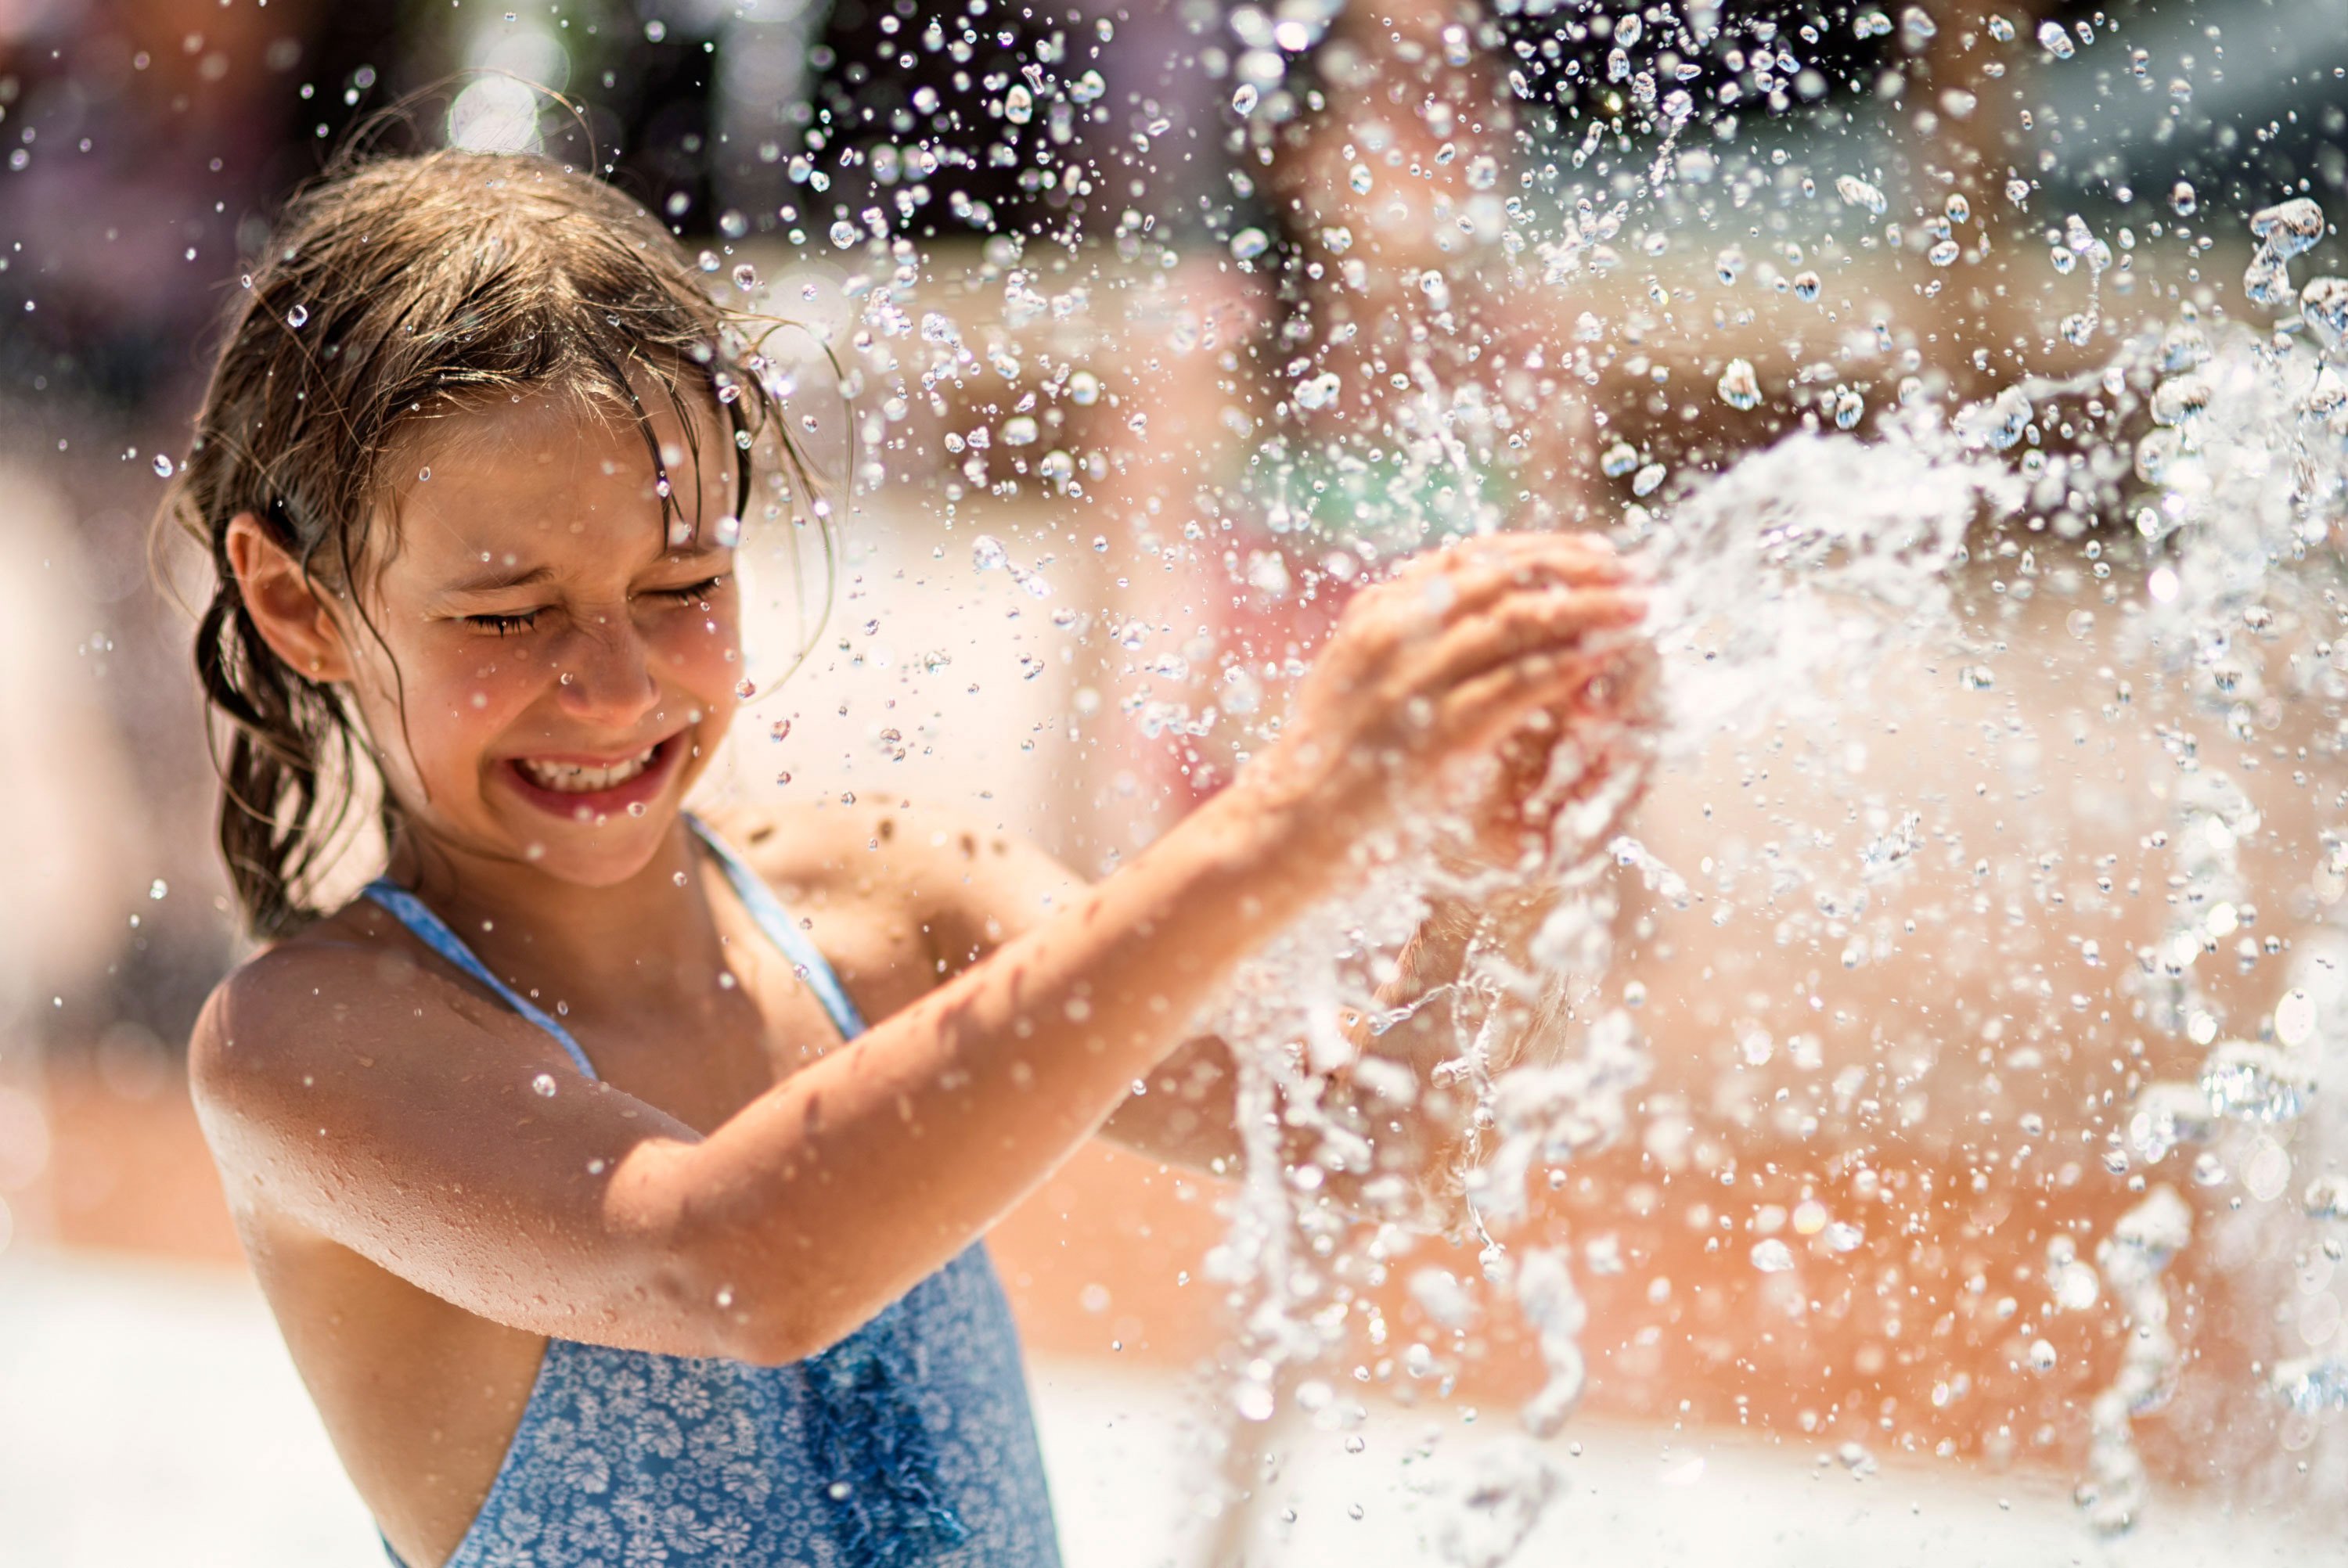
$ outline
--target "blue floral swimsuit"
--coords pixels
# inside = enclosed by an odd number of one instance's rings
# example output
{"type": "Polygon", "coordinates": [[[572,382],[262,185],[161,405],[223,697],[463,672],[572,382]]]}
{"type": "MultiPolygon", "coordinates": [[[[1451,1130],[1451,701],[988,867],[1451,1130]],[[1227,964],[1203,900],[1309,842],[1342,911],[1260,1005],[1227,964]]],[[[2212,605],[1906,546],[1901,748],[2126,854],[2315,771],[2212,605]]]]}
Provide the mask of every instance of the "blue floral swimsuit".
{"type": "MultiPolygon", "coordinates": [[[[975,1244],[837,1346],[786,1367],[675,1357],[550,1337],[533,1390],[483,1507],[445,1568],[1057,1568],[1059,1555],[1014,1325],[983,1248],[975,1244]]],[[[762,880],[697,820],[689,819],[755,920],[819,996],[844,1039],[859,1035],[865,1024],[828,965],[762,880]]],[[[380,880],[366,892],[430,948],[553,1037],[590,1079],[593,1066],[563,1026],[499,981],[441,919],[407,891],[380,880]]]]}

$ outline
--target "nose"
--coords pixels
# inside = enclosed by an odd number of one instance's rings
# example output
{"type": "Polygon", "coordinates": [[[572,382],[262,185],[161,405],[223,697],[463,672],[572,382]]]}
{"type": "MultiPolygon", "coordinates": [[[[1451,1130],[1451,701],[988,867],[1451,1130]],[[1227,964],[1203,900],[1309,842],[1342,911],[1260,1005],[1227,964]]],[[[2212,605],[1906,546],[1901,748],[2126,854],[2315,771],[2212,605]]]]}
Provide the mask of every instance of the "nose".
{"type": "Polygon", "coordinates": [[[633,729],[660,702],[661,690],[653,670],[648,645],[633,617],[623,610],[582,615],[557,651],[554,664],[560,674],[558,702],[567,714],[605,729],[633,729]]]}

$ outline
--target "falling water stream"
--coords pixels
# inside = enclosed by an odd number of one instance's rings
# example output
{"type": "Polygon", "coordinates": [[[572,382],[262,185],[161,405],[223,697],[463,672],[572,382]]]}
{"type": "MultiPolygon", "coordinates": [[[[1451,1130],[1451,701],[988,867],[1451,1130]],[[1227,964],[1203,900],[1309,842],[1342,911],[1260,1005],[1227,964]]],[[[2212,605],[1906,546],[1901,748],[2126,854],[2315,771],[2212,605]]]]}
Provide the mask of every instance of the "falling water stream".
{"type": "MultiPolygon", "coordinates": [[[[846,354],[861,484],[919,487],[980,573],[1008,572],[1056,639],[1021,660],[1088,671],[1085,733],[1167,761],[1164,791],[1207,789],[1278,733],[1282,701],[1348,590],[1426,544],[1504,528],[1597,528],[1651,574],[1658,670],[1645,728],[1602,769],[1570,738],[1530,778],[1545,831],[1513,866],[1471,865],[1453,824],[1398,835],[1365,892],[1318,912],[1244,973],[1211,1022],[1240,1048],[1245,1159],[1208,1273],[1231,1305],[1232,1345],[1212,1383],[1227,1435],[1370,1396],[1464,1404],[1509,1344],[1522,1446],[1495,1447],[1434,1534],[1447,1562],[1505,1562],[1561,1491],[1555,1452],[1585,1409],[1756,1432],[1863,1479],[1881,1453],[2061,1476],[2086,1539],[2157,1530],[2167,1491],[2329,1519],[2348,1460],[2330,1420],[2348,1401],[2333,1276],[2348,1190],[2331,1084],[2348,1049],[2348,779],[2338,764],[2348,683],[2348,293],[2328,195],[2178,163],[2141,196],[2103,170],[2061,169],[2065,71],[2189,128],[2212,45],[2159,56],[2116,20],[1929,5],[1753,16],[1711,4],[1523,5],[1482,17],[1284,0],[1189,17],[1189,46],[1223,101],[1198,135],[1230,155],[1204,210],[1213,249],[1181,254],[1137,170],[1181,129],[1148,102],[1116,103],[1095,61],[1114,28],[1073,28],[995,82],[994,144],[1089,200],[1090,235],[996,236],[961,308],[880,205],[819,226],[848,275],[846,354]],[[1478,939],[1439,992],[1396,1006],[1377,992],[1431,908],[1533,893],[1522,928],[1478,939]],[[1378,1129],[1415,1119],[1451,1142],[1432,1189],[1377,1166],[1378,1129]]],[[[950,53],[982,26],[977,5],[908,46],[950,53]]]]}

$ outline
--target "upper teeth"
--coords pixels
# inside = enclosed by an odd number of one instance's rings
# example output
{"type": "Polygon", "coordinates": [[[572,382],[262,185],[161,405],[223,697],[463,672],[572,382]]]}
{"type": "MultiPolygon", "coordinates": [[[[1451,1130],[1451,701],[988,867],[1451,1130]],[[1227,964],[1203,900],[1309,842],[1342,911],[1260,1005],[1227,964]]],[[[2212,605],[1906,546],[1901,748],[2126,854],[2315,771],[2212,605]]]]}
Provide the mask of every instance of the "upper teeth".
{"type": "Polygon", "coordinates": [[[641,774],[649,766],[657,749],[657,745],[616,764],[601,767],[541,761],[534,759],[520,759],[518,765],[534,783],[546,789],[565,793],[588,793],[610,789],[641,774]]]}

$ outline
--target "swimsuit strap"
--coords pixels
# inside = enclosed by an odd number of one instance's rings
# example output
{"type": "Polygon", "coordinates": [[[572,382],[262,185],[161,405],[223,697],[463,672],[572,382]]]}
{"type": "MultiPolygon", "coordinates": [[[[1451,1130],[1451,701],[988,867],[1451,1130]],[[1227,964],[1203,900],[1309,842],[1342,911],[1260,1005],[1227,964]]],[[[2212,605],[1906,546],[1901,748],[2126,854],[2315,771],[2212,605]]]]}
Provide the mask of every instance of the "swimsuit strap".
{"type": "MultiPolygon", "coordinates": [[[[844,1040],[864,1032],[865,1021],[826,959],[761,877],[699,817],[687,814],[685,821],[705,845],[758,927],[792,963],[798,975],[815,993],[844,1040]]],[[[364,895],[389,912],[428,948],[494,992],[523,1018],[552,1037],[588,1079],[598,1077],[585,1052],[561,1023],[498,979],[446,922],[409,891],[382,877],[367,885],[364,895]]]]}
{"type": "Polygon", "coordinates": [[[866,1030],[866,1022],[825,958],[760,876],[698,817],[686,813],[686,821],[716,858],[736,893],[762,931],[794,964],[798,974],[822,1003],[843,1039],[852,1039],[866,1030]]]}
{"type": "Polygon", "coordinates": [[[581,1046],[563,1025],[497,978],[445,921],[412,893],[383,877],[367,885],[364,895],[389,912],[428,948],[497,994],[526,1020],[556,1039],[587,1079],[596,1079],[594,1069],[581,1046]]]}

